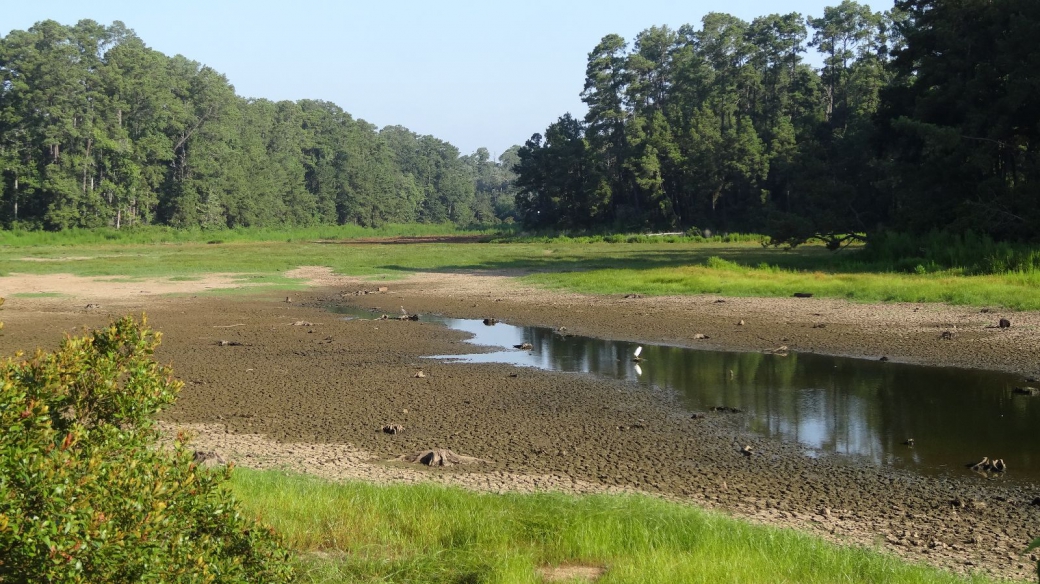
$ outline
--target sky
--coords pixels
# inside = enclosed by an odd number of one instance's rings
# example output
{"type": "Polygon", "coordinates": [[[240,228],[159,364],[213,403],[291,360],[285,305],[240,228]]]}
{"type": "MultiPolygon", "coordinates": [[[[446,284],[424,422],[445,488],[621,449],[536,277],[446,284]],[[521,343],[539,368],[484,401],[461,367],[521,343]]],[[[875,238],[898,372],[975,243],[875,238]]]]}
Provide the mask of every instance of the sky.
{"type": "MultiPolygon", "coordinates": [[[[181,54],[225,74],[240,96],[276,100],[319,99],[334,102],[346,111],[377,126],[398,125],[451,142],[465,155],[485,146],[495,155],[541,131],[566,112],[583,117],[585,109],[580,100],[587,56],[604,35],[615,33],[631,42],[639,32],[653,26],[695,24],[708,12],[727,12],[746,20],[772,13],[796,12],[819,17],[826,6],[839,4],[839,0],[709,0],[697,2],[670,0],[530,0],[476,3],[453,0],[275,1],[180,0],[171,3],[140,0],[0,0],[0,35],[49,19],[68,25],[87,18],[107,25],[118,19],[137,32],[147,45],[168,55],[181,54]]],[[[874,10],[888,9],[892,2],[875,3],[874,10]]]]}

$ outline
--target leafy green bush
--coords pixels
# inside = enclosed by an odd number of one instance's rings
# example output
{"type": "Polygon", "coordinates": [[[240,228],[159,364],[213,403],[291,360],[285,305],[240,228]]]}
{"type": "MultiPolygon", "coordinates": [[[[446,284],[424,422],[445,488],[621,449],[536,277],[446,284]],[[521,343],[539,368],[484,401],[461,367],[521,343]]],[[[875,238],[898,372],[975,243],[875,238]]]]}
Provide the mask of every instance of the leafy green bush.
{"type": "Polygon", "coordinates": [[[31,359],[0,363],[0,582],[285,582],[294,579],[290,556],[273,532],[242,515],[226,486],[231,469],[210,470],[199,468],[181,440],[172,448],[161,448],[153,417],[163,407],[172,403],[181,385],[166,367],[160,366],[151,358],[161,336],[128,316],[81,338],[66,338],[53,355],[38,351],[31,359]]]}

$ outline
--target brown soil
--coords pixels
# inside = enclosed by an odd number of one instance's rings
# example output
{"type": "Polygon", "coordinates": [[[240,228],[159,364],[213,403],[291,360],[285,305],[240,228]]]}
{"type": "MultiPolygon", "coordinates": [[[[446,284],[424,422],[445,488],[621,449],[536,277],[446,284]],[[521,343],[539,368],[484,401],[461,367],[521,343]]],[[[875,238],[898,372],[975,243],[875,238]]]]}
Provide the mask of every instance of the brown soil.
{"type": "MultiPolygon", "coordinates": [[[[592,297],[521,288],[510,278],[486,275],[419,275],[405,281],[377,284],[333,276],[326,269],[310,268],[292,274],[312,281],[317,288],[286,303],[284,294],[236,299],[85,294],[80,283],[64,291],[69,298],[7,299],[0,352],[57,344],[61,332],[100,325],[127,312],[148,311],[150,322],[165,335],[158,359],[170,363],[186,384],[178,404],[162,416],[169,428],[195,431],[199,450],[212,450],[244,466],[291,468],[330,477],[382,481],[436,481],[489,490],[641,491],[721,510],[756,521],[808,530],[836,541],[883,548],[904,557],[953,569],[1026,579],[1030,560],[1019,553],[1040,530],[1040,508],[1029,505],[1040,491],[982,480],[927,478],[838,456],[807,458],[799,446],[746,434],[736,416],[715,414],[695,420],[679,406],[677,396],[577,374],[558,374],[503,365],[468,365],[422,360],[421,355],[472,352],[461,335],[424,322],[339,320],[319,308],[328,301],[384,308],[389,314],[435,312],[462,317],[494,317],[513,323],[565,327],[571,332],[611,338],[691,344],[696,333],[710,336],[697,347],[758,350],[786,345],[791,349],[945,365],[965,365],[1036,374],[1040,352],[1040,313],[999,314],[939,305],[860,305],[821,299],[730,299],[716,304],[717,297],[649,298],[592,297]],[[389,460],[438,447],[485,460],[483,464],[430,469],[389,460]],[[1002,316],[1013,321],[1010,330],[989,329],[1002,316]],[[953,342],[940,340],[941,331],[957,328],[953,342]],[[382,427],[397,424],[405,428],[397,434],[383,433],[382,427]],[[354,295],[386,285],[389,292],[354,295]],[[748,443],[755,448],[750,458],[739,450],[748,443]],[[88,298],[103,308],[84,311],[88,298]]],[[[9,279],[0,279],[2,293],[12,290],[9,279]]]]}

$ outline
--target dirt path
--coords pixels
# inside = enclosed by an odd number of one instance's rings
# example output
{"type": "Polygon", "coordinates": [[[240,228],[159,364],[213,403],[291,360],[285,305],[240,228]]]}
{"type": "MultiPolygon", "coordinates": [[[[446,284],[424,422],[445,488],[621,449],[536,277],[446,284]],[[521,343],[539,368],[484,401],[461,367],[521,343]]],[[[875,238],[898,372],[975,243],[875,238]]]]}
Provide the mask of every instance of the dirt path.
{"type": "MultiPolygon", "coordinates": [[[[423,361],[421,355],[470,352],[461,335],[424,322],[341,320],[319,308],[329,302],[345,302],[397,312],[402,304],[411,312],[437,312],[460,317],[495,317],[515,323],[563,327],[577,334],[705,346],[692,335],[709,334],[711,347],[757,350],[783,343],[793,349],[936,364],[962,364],[1036,373],[1038,313],[997,314],[935,305],[858,305],[818,299],[757,299],[592,297],[522,288],[512,279],[490,275],[419,275],[389,285],[338,277],[319,267],[293,273],[314,283],[314,292],[242,298],[137,296],[72,285],[61,298],[10,298],[0,314],[6,326],[0,338],[0,353],[36,346],[54,347],[62,331],[98,326],[123,313],[147,310],[151,323],[166,335],[159,355],[186,383],[178,404],[162,416],[168,426],[196,431],[200,450],[216,450],[243,465],[286,467],[330,477],[382,481],[432,480],[487,490],[641,491],[692,502],[754,520],[808,530],[835,541],[876,546],[908,558],[954,569],[1027,579],[1029,559],[1018,554],[1040,530],[1040,507],[1031,505],[1039,490],[969,479],[931,479],[834,456],[807,458],[798,445],[763,439],[745,432],[736,418],[719,414],[693,420],[669,392],[641,390],[625,383],[497,365],[468,365],[423,361]],[[423,471],[385,461],[436,446],[490,461],[482,466],[423,471]],[[1011,330],[988,329],[1001,315],[1013,320],[1011,330]],[[385,424],[400,424],[405,430],[393,435],[380,431],[385,424]],[[742,456],[740,445],[755,445],[755,456],[742,456]],[[939,339],[943,330],[955,331],[953,341],[939,339]],[[388,285],[384,293],[357,294],[388,285]],[[102,306],[86,311],[87,299],[102,306]]],[[[0,296],[12,289],[10,279],[0,279],[0,296]]]]}

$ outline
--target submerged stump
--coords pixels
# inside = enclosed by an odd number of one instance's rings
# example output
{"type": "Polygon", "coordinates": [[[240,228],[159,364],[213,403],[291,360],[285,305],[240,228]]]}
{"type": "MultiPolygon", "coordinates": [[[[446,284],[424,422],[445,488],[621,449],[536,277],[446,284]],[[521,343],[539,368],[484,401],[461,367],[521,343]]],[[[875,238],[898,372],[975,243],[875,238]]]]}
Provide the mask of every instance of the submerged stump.
{"type": "Polygon", "coordinates": [[[487,462],[478,458],[458,454],[448,449],[431,449],[408,455],[400,456],[397,460],[413,464],[420,464],[431,467],[446,467],[458,465],[478,464],[487,462]]]}

